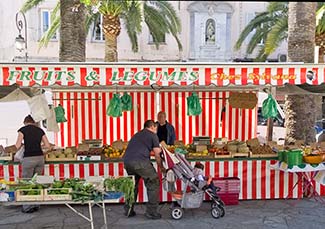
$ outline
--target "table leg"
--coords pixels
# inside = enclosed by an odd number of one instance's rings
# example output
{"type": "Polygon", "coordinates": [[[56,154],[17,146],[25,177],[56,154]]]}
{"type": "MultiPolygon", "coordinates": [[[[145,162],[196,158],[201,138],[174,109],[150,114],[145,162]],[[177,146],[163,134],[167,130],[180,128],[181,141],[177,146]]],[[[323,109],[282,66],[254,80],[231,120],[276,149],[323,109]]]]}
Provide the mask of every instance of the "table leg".
{"type": "Polygon", "coordinates": [[[94,229],[94,224],[92,210],[92,205],[89,201],[88,205],[89,207],[89,212],[91,227],[91,229],[94,229]]]}
{"type": "Polygon", "coordinates": [[[106,215],[105,202],[102,202],[102,204],[103,208],[102,206],[103,212],[104,221],[106,228],[107,226],[107,220],[106,215]]]}
{"type": "Polygon", "coordinates": [[[296,183],[294,185],[289,191],[288,189],[288,194],[286,198],[285,197],[286,201],[289,197],[291,193],[293,197],[293,192],[295,188],[299,183],[300,182],[302,181],[303,177],[303,175],[299,173],[297,173],[298,179],[296,183]]]}

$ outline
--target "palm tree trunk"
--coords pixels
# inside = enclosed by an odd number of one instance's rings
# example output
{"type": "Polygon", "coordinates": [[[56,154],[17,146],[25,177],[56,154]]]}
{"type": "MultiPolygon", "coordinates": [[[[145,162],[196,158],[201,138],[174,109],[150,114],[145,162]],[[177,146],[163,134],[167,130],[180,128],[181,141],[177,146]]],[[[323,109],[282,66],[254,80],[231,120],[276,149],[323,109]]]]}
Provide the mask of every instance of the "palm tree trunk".
{"type": "Polygon", "coordinates": [[[105,56],[104,61],[107,62],[116,62],[118,61],[117,44],[117,37],[113,34],[105,34],[105,56]]]}
{"type": "Polygon", "coordinates": [[[104,61],[107,62],[116,62],[118,61],[117,42],[117,36],[120,34],[121,28],[120,24],[120,20],[118,16],[114,16],[109,14],[105,14],[104,16],[103,14],[103,30],[105,37],[105,56],[104,61]]]}
{"type": "MultiPolygon", "coordinates": [[[[289,62],[297,62],[314,63],[315,32],[316,22],[315,15],[317,4],[316,2],[289,2],[288,34],[288,58],[289,62]]],[[[310,95],[286,95],[285,107],[286,139],[287,142],[294,142],[297,140],[304,140],[308,142],[315,142],[315,133],[314,126],[315,122],[316,106],[321,106],[320,104],[316,104],[314,96],[310,95]]]]}
{"type": "Polygon", "coordinates": [[[80,3],[80,0],[60,0],[60,14],[61,18],[60,33],[60,45],[59,62],[85,62],[86,58],[85,50],[86,44],[86,29],[85,25],[86,15],[86,9],[84,5],[80,3]]]}

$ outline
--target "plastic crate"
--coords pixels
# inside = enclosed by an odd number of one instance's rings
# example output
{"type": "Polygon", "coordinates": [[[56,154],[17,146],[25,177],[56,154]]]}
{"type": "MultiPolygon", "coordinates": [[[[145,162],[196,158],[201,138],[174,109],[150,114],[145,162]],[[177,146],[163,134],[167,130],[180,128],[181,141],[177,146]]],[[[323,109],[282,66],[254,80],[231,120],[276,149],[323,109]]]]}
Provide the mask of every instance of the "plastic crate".
{"type": "Polygon", "coordinates": [[[15,201],[15,191],[9,191],[3,190],[5,191],[0,191],[0,202],[3,201],[5,202],[10,201],[15,201]]]}
{"type": "Polygon", "coordinates": [[[237,177],[219,177],[217,178],[212,178],[212,181],[214,185],[221,188],[221,190],[217,193],[220,194],[225,193],[223,194],[232,193],[240,193],[240,179],[237,177]]]}
{"type": "Polygon", "coordinates": [[[225,204],[226,205],[237,205],[239,202],[239,193],[218,193],[218,194],[221,199],[225,204]]]}
{"type": "Polygon", "coordinates": [[[121,192],[111,191],[107,191],[106,193],[105,191],[104,198],[105,199],[111,199],[109,200],[114,199],[118,199],[122,197],[123,197],[123,193],[121,192]]]}

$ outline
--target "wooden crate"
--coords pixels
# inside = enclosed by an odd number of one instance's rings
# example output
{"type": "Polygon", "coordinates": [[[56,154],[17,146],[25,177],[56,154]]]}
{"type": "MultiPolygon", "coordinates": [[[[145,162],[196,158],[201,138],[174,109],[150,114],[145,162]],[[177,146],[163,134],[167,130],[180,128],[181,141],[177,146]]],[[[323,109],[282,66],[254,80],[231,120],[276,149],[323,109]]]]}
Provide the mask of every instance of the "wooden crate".
{"type": "Polygon", "coordinates": [[[15,197],[17,202],[26,201],[43,201],[44,199],[44,190],[40,189],[19,189],[15,191],[15,197]],[[29,195],[24,192],[28,192],[30,191],[37,191],[38,193],[38,195],[29,195]]]}
{"type": "Polygon", "coordinates": [[[0,161],[12,161],[13,159],[13,153],[9,153],[9,155],[5,156],[0,156],[0,161]]]}
{"type": "Polygon", "coordinates": [[[75,161],[77,160],[77,156],[75,153],[73,158],[49,158],[49,154],[46,154],[45,157],[45,161],[75,161]]]}
{"type": "Polygon", "coordinates": [[[231,152],[232,158],[241,157],[247,157],[248,159],[249,155],[249,152],[245,153],[241,153],[235,152],[237,153],[232,152],[232,154],[231,152]]]}
{"type": "Polygon", "coordinates": [[[44,201],[53,201],[68,200],[72,200],[72,196],[69,194],[72,192],[72,188],[47,188],[49,189],[44,189],[44,201]],[[52,190],[67,190],[68,192],[68,194],[50,194],[48,193],[52,190]]]}
{"type": "Polygon", "coordinates": [[[276,157],[279,155],[276,153],[262,154],[253,154],[251,151],[249,157],[252,158],[269,158],[276,157]]]}

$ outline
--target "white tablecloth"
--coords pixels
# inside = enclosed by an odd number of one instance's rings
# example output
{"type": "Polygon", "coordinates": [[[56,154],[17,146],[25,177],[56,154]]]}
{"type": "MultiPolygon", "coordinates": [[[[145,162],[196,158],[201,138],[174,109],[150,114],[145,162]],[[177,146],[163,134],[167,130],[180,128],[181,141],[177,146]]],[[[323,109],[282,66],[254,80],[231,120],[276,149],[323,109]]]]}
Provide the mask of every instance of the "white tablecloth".
{"type": "Polygon", "coordinates": [[[288,164],[287,163],[278,161],[277,163],[270,165],[270,168],[277,170],[281,170],[281,171],[294,173],[301,172],[316,172],[315,177],[314,175],[314,180],[319,183],[323,185],[325,185],[325,163],[321,163],[317,165],[306,164],[306,163],[303,164],[299,166],[294,166],[289,168],[288,164]]]}

